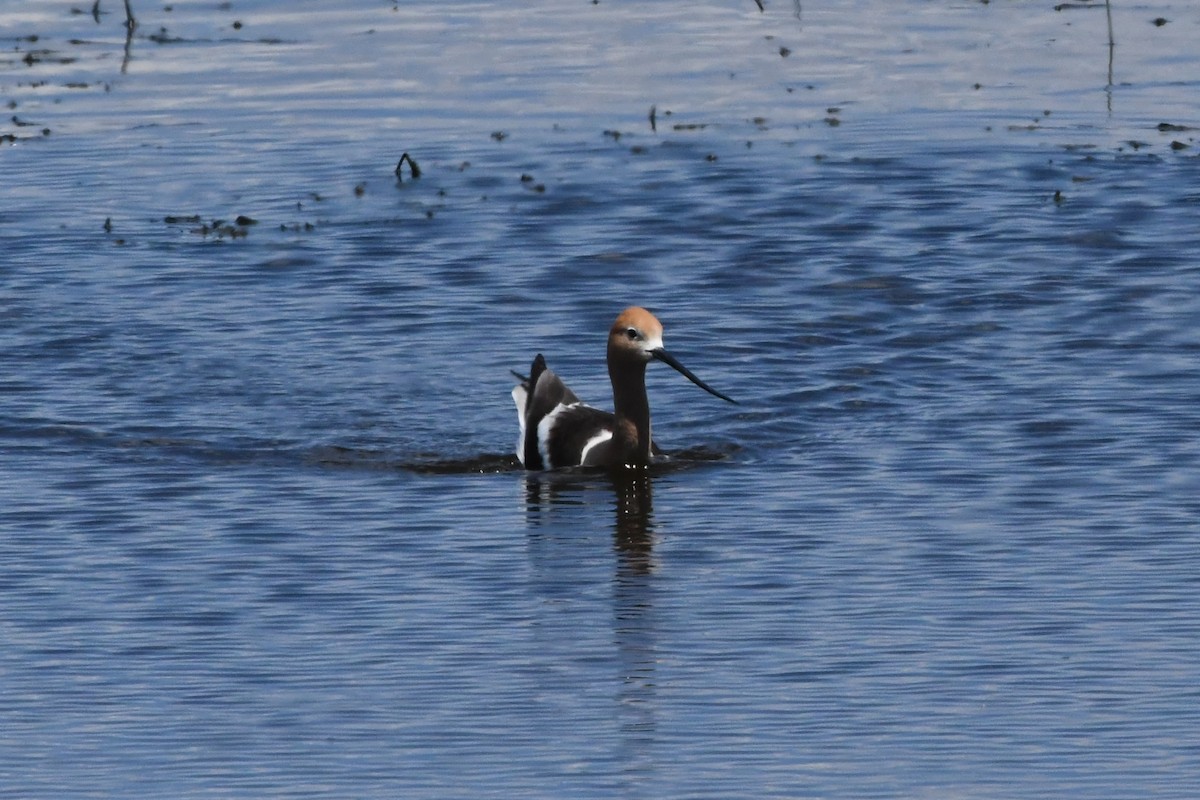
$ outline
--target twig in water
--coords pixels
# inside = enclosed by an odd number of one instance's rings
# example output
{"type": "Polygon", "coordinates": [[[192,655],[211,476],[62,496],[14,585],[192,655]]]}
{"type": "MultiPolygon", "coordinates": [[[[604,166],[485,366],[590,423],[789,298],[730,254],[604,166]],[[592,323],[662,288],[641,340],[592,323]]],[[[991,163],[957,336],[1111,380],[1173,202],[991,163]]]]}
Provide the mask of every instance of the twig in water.
{"type": "Polygon", "coordinates": [[[1114,37],[1111,4],[1111,0],[1105,0],[1105,5],[1107,18],[1108,38],[1108,63],[1107,84],[1106,88],[1108,111],[1112,113],[1112,93],[1115,41],[1114,37]]]}
{"type": "Polygon", "coordinates": [[[120,71],[122,75],[126,74],[131,58],[131,49],[134,32],[137,26],[137,21],[133,18],[131,9],[129,4],[129,0],[125,0],[127,12],[127,17],[125,26],[126,30],[126,37],[124,45],[123,56],[120,71]]]}
{"type": "Polygon", "coordinates": [[[417,179],[421,176],[421,171],[414,159],[405,151],[401,157],[395,170],[395,174],[400,181],[403,181],[403,168],[406,162],[408,163],[411,175],[411,179],[417,179]]]}

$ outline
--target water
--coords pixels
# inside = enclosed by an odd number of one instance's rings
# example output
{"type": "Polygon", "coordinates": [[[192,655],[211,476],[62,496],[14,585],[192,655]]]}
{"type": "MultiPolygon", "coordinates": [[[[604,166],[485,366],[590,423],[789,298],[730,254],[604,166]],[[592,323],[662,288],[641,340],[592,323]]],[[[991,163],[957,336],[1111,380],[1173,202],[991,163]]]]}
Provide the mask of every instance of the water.
{"type": "Polygon", "coordinates": [[[1196,47],[1200,20],[1188,3],[1113,4],[1113,49],[1103,4],[835,3],[574,4],[192,3],[135,4],[140,26],[126,48],[120,3],[104,3],[99,23],[65,4],[2,3],[0,277],[0,795],[15,797],[1194,797],[1200,789],[1200,456],[1196,47]],[[607,406],[603,337],[616,312],[634,301],[658,312],[671,351],[740,406],[714,400],[666,368],[649,371],[656,438],[677,460],[647,476],[525,475],[515,468],[511,375],[540,351],[583,398],[607,406]],[[392,174],[402,152],[418,161],[421,178],[392,174]]]}

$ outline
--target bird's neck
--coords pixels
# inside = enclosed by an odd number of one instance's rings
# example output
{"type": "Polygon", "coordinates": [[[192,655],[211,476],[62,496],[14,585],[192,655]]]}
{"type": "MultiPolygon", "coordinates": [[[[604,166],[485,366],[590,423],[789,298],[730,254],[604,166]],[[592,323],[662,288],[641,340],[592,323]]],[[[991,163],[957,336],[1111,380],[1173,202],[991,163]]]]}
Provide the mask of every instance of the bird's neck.
{"type": "Polygon", "coordinates": [[[610,360],[609,367],[610,379],[612,383],[616,424],[615,434],[626,457],[632,459],[632,463],[644,464],[649,462],[651,439],[650,412],[645,384],[645,363],[614,362],[610,360]]]}

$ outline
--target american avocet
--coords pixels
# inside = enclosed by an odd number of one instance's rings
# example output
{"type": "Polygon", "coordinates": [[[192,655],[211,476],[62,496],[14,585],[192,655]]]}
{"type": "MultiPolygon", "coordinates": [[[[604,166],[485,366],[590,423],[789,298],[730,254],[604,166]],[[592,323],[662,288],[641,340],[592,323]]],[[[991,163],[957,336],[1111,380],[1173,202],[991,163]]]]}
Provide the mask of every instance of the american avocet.
{"type": "Polygon", "coordinates": [[[661,323],[646,309],[630,306],[618,316],[609,333],[607,348],[607,365],[613,389],[614,414],[586,405],[548,368],[542,355],[538,354],[532,364],[528,378],[518,375],[523,382],[512,390],[521,429],[516,454],[526,469],[535,470],[577,466],[599,467],[644,466],[661,451],[652,443],[649,405],[645,385],[645,367],[653,358],[665,362],[704,390],[731,403],[737,402],[706,385],[663,348],[661,323]]]}

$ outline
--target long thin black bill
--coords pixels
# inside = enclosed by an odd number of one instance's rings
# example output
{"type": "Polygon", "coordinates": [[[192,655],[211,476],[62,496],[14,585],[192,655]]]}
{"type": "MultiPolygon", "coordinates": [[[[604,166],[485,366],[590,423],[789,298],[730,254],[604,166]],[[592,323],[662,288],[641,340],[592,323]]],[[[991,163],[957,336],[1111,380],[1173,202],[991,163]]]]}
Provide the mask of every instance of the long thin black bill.
{"type": "Polygon", "coordinates": [[[731,403],[737,404],[737,401],[717,391],[709,386],[697,377],[685,367],[673,356],[662,348],[650,350],[651,355],[655,358],[669,365],[687,378],[696,385],[715,396],[731,403]]]}

